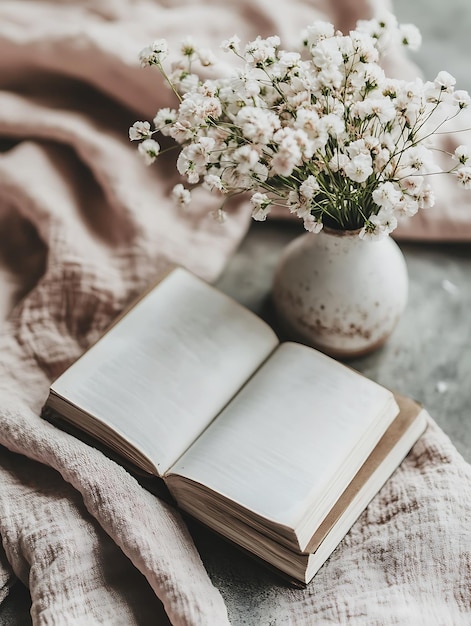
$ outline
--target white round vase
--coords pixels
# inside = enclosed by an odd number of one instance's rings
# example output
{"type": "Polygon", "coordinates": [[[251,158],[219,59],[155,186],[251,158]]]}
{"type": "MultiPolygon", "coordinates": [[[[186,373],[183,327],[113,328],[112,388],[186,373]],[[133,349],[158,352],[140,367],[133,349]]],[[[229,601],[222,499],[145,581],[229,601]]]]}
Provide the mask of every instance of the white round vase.
{"type": "Polygon", "coordinates": [[[392,332],[406,306],[408,291],[408,277],[406,264],[402,252],[394,241],[388,236],[378,240],[361,240],[358,235],[359,231],[343,231],[324,228],[319,234],[305,233],[289,244],[282,255],[275,273],[272,295],[278,322],[285,338],[308,344],[336,358],[345,359],[361,356],[370,352],[383,344],[392,332]]]}

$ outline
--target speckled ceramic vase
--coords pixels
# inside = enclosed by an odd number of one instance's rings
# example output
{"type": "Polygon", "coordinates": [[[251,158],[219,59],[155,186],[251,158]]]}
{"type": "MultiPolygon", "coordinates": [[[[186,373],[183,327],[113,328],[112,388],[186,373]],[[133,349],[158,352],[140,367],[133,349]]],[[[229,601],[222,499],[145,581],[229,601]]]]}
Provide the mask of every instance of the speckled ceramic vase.
{"type": "Polygon", "coordinates": [[[373,242],[360,239],[357,231],[341,231],[324,228],[319,234],[306,233],[294,240],[285,250],[281,257],[275,274],[272,296],[279,324],[286,338],[306,343],[336,358],[347,359],[367,354],[383,344],[390,335],[404,310],[407,302],[408,284],[407,269],[403,255],[396,243],[389,236],[373,242]]]}

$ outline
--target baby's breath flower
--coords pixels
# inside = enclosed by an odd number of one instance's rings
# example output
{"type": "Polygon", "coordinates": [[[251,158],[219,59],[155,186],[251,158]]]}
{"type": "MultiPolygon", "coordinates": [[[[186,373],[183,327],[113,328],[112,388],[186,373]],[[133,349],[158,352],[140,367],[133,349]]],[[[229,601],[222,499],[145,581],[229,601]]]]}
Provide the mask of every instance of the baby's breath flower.
{"type": "Polygon", "coordinates": [[[465,165],[471,156],[471,150],[469,147],[464,145],[461,145],[456,148],[452,157],[457,162],[465,165]]]}
{"type": "MultiPolygon", "coordinates": [[[[280,137],[277,139],[278,147],[276,154],[274,154],[271,163],[273,172],[278,175],[288,177],[291,175],[295,167],[301,164],[302,156],[301,150],[295,138],[290,134],[286,133],[282,138],[280,137]]],[[[282,129],[286,131],[287,129],[282,129]]]]}
{"type": "Polygon", "coordinates": [[[454,101],[459,108],[460,109],[466,108],[470,105],[471,101],[471,99],[469,95],[466,91],[462,90],[456,90],[453,94],[454,101]]]}
{"type": "Polygon", "coordinates": [[[194,73],[185,71],[179,73],[175,72],[171,75],[171,80],[175,83],[175,87],[178,88],[179,92],[182,93],[190,92],[195,89],[199,87],[200,80],[198,75],[194,73]]]}
{"type": "Polygon", "coordinates": [[[166,39],[159,39],[154,41],[151,45],[141,50],[139,54],[139,59],[142,66],[158,65],[167,57],[168,53],[168,45],[166,39]]]}
{"type": "Polygon", "coordinates": [[[177,160],[177,168],[180,174],[186,175],[189,182],[193,184],[199,182],[199,178],[204,172],[210,156],[211,151],[214,147],[215,143],[214,139],[207,137],[201,137],[198,142],[189,144],[182,149],[177,160]]]}
{"type": "Polygon", "coordinates": [[[206,67],[214,65],[216,62],[216,58],[214,54],[210,49],[206,48],[198,48],[196,52],[199,60],[202,66],[206,67]]]}
{"type": "Polygon", "coordinates": [[[234,35],[228,39],[223,41],[221,44],[221,49],[226,52],[232,51],[239,55],[240,51],[240,45],[241,41],[239,37],[236,35],[234,35]]]}
{"type": "Polygon", "coordinates": [[[326,114],[319,122],[327,134],[335,138],[341,136],[345,131],[345,123],[343,119],[334,114],[326,114]]]}
{"type": "Polygon", "coordinates": [[[324,88],[329,89],[336,90],[340,88],[343,80],[343,75],[341,71],[334,65],[330,65],[322,68],[318,75],[318,79],[320,84],[322,84],[324,88]]]}
{"type": "Polygon", "coordinates": [[[364,138],[363,138],[350,142],[346,147],[346,151],[349,157],[352,159],[360,155],[370,156],[370,150],[365,141],[364,138]]]}
{"type": "Polygon", "coordinates": [[[220,177],[214,174],[207,174],[204,178],[203,186],[210,191],[218,190],[219,191],[223,191],[224,189],[222,181],[220,177]]]}
{"type": "Polygon", "coordinates": [[[422,97],[423,101],[429,104],[437,104],[442,96],[442,92],[441,87],[434,82],[430,81],[427,81],[419,87],[422,92],[422,97]]]}
{"type": "Polygon", "coordinates": [[[380,52],[386,52],[392,45],[397,37],[397,30],[398,26],[396,17],[389,13],[384,13],[376,19],[368,20],[360,20],[357,24],[356,29],[369,35],[375,41],[375,45],[380,52]]]}
{"type": "Polygon", "coordinates": [[[376,215],[372,215],[359,234],[361,239],[365,239],[378,240],[383,238],[391,232],[397,227],[397,220],[392,211],[382,208],[376,215]]]}
{"type": "Polygon", "coordinates": [[[154,127],[164,134],[169,134],[169,126],[175,123],[177,119],[177,114],[176,110],[168,108],[163,108],[158,111],[153,120],[154,127]]]}
{"type": "Polygon", "coordinates": [[[373,223],[376,223],[379,228],[384,234],[388,234],[394,230],[397,226],[397,219],[392,209],[381,208],[378,214],[372,216],[373,223]]]}
{"type": "Polygon", "coordinates": [[[180,105],[179,112],[179,120],[189,120],[194,126],[204,124],[206,123],[208,117],[218,118],[222,111],[221,103],[218,98],[208,97],[198,93],[193,93],[190,95],[186,95],[180,105]]]}
{"type": "Polygon", "coordinates": [[[287,205],[290,212],[291,213],[297,214],[303,202],[297,190],[290,190],[287,197],[287,205]]]}
{"type": "Polygon", "coordinates": [[[301,59],[301,55],[299,53],[295,52],[280,51],[278,57],[278,61],[283,67],[287,68],[291,68],[296,67],[299,63],[301,59]]]}
{"type": "Polygon", "coordinates": [[[246,139],[251,140],[256,143],[267,144],[271,141],[276,130],[280,128],[281,124],[279,118],[271,111],[260,108],[245,106],[238,112],[235,122],[240,128],[243,135],[246,139]]]}
{"type": "Polygon", "coordinates": [[[443,91],[450,93],[452,92],[456,83],[456,79],[452,75],[445,71],[440,71],[436,77],[434,82],[436,86],[440,88],[443,91]]]}
{"type": "Polygon", "coordinates": [[[357,62],[366,63],[377,63],[380,54],[375,46],[375,41],[365,33],[357,31],[352,31],[349,37],[343,37],[340,42],[340,46],[342,53],[348,57],[352,57],[354,53],[358,58],[357,62]]]}
{"type": "Polygon", "coordinates": [[[328,38],[320,41],[316,46],[311,48],[311,53],[313,62],[318,69],[337,68],[343,64],[343,57],[340,49],[338,40],[335,38],[328,38]]]}
{"type": "Polygon", "coordinates": [[[269,170],[267,166],[259,161],[253,167],[251,175],[252,181],[255,183],[264,183],[268,180],[269,176],[269,170]]]}
{"type": "Polygon", "coordinates": [[[233,156],[232,154],[234,160],[238,165],[239,170],[243,173],[247,173],[251,172],[259,159],[259,155],[257,151],[253,149],[250,145],[244,145],[234,151],[233,156]]]}
{"type": "Polygon", "coordinates": [[[421,190],[424,183],[424,177],[414,174],[409,176],[404,176],[398,183],[401,191],[406,192],[412,197],[417,198],[420,194],[421,190]]]}
{"type": "Polygon", "coordinates": [[[156,159],[160,151],[160,146],[158,142],[152,139],[145,139],[138,147],[138,151],[144,158],[145,163],[148,165],[152,164],[156,159]]]}
{"type": "Polygon", "coordinates": [[[335,173],[340,171],[344,171],[346,166],[350,163],[350,159],[348,155],[336,149],[332,157],[328,163],[328,166],[331,172],[335,173]]]}
{"type": "Polygon", "coordinates": [[[456,176],[459,183],[463,188],[467,189],[471,189],[471,166],[464,165],[456,169],[456,176]]]}
{"type": "Polygon", "coordinates": [[[323,227],[323,223],[314,216],[310,214],[305,216],[303,220],[303,225],[305,229],[309,232],[314,233],[319,233],[323,227]]]}
{"type": "Polygon", "coordinates": [[[300,128],[304,130],[307,134],[315,137],[318,136],[319,120],[319,116],[315,109],[307,107],[302,107],[296,112],[296,116],[293,124],[296,128],[300,128]]]}
{"type": "Polygon", "coordinates": [[[416,26],[412,24],[403,24],[399,26],[399,35],[401,39],[401,43],[405,46],[414,51],[416,51],[420,48],[422,41],[422,37],[420,32],[416,26]]]}
{"type": "Polygon", "coordinates": [[[378,65],[374,63],[358,63],[349,80],[350,84],[356,91],[359,98],[364,94],[368,94],[377,90],[379,85],[381,85],[385,77],[383,69],[378,65]]]}
{"type": "Polygon", "coordinates": [[[309,200],[313,198],[314,196],[320,189],[319,183],[313,175],[309,175],[306,179],[299,187],[300,194],[305,198],[309,200]]]}
{"type": "Polygon", "coordinates": [[[233,83],[234,92],[238,92],[241,88],[244,94],[250,99],[256,97],[260,94],[261,88],[260,82],[254,77],[252,72],[242,71],[244,72],[240,72],[238,76],[234,78],[233,83]]]}
{"type": "Polygon", "coordinates": [[[362,228],[359,233],[359,238],[363,240],[367,240],[374,239],[375,237],[375,233],[376,225],[369,219],[368,219],[362,228]]]}
{"type": "Polygon", "coordinates": [[[251,197],[250,202],[253,208],[252,212],[252,216],[254,220],[259,221],[265,221],[270,210],[271,202],[267,195],[263,193],[257,192],[251,197]]]}
{"type": "Polygon", "coordinates": [[[372,196],[373,201],[381,208],[388,210],[392,210],[401,197],[401,193],[392,182],[388,181],[383,183],[382,183],[373,191],[372,196]]]}
{"type": "Polygon", "coordinates": [[[177,121],[169,127],[168,134],[180,144],[192,139],[197,134],[194,129],[193,125],[190,120],[184,120],[177,119],[177,121]]]}
{"type": "Polygon", "coordinates": [[[353,109],[354,113],[359,119],[363,119],[376,117],[383,125],[393,120],[396,114],[396,110],[394,105],[390,98],[376,98],[372,97],[354,104],[353,109]]]}
{"type": "Polygon", "coordinates": [[[174,185],[172,192],[172,197],[177,204],[180,208],[184,208],[191,203],[191,192],[187,189],[181,184],[174,185]]]}
{"type": "Polygon", "coordinates": [[[307,27],[303,37],[306,46],[310,49],[315,46],[321,41],[328,38],[333,37],[335,31],[334,27],[331,23],[320,21],[318,21],[313,24],[307,27]]]}
{"type": "MultiPolygon", "coordinates": [[[[250,192],[253,219],[264,221],[273,205],[282,205],[302,221],[306,230],[316,233],[327,223],[341,229],[359,229],[361,238],[377,238],[389,234],[396,226],[398,217],[410,216],[433,205],[435,196],[428,180],[431,175],[453,173],[460,187],[471,189],[471,150],[462,145],[449,155],[450,165],[447,169],[437,162],[436,134],[446,132],[446,124],[471,103],[468,92],[455,89],[455,79],[446,72],[440,72],[434,81],[387,79],[380,63],[383,53],[391,46],[402,44],[415,49],[420,42],[420,33],[411,25],[399,26],[394,15],[385,14],[376,19],[359,22],[356,29],[343,36],[328,22],[316,22],[303,33],[304,57],[296,51],[281,50],[279,37],[257,38],[243,47],[237,34],[221,44],[222,51],[232,51],[239,66],[225,76],[202,80],[194,67],[214,65],[214,54],[188,37],[181,46],[180,55],[167,71],[162,64],[168,52],[165,40],[157,40],[140,54],[143,65],[156,65],[178,100],[175,109],[163,108],[155,115],[152,128],[149,122],[136,122],[129,130],[129,139],[140,141],[139,150],[147,163],[153,163],[160,151],[160,146],[152,137],[159,132],[175,140],[177,170],[188,183],[230,196],[250,192]]],[[[171,193],[178,205],[185,206],[190,202],[190,191],[178,184],[171,193]]],[[[221,206],[214,214],[219,221],[225,221],[226,214],[221,206]]]]}
{"type": "Polygon", "coordinates": [[[255,40],[246,45],[244,56],[247,62],[260,67],[265,65],[274,63],[276,58],[276,48],[280,45],[280,41],[279,37],[270,37],[263,40],[259,35],[255,40]]]}
{"type": "Polygon", "coordinates": [[[392,162],[392,154],[390,150],[385,147],[383,147],[374,154],[373,165],[374,169],[377,174],[385,175],[387,171],[388,166],[392,166],[394,170],[394,166],[392,162]]]}
{"type": "Polygon", "coordinates": [[[315,147],[314,143],[302,129],[297,129],[292,132],[292,138],[297,144],[301,152],[301,155],[304,162],[311,160],[315,152],[315,147]]]}
{"type": "Polygon", "coordinates": [[[181,53],[184,55],[182,56],[191,57],[196,54],[196,45],[194,40],[192,36],[187,36],[181,43],[181,53]]]}
{"type": "Polygon", "coordinates": [[[425,209],[433,207],[435,203],[435,195],[430,185],[423,185],[420,193],[417,198],[419,209],[425,209]]]}
{"type": "Polygon", "coordinates": [[[435,163],[431,151],[421,145],[413,146],[404,152],[403,164],[410,167],[416,172],[413,173],[428,174],[439,169],[439,166],[435,163]]]}
{"type": "Polygon", "coordinates": [[[129,139],[132,141],[146,139],[152,137],[152,133],[151,128],[149,122],[145,121],[136,121],[129,129],[129,139]]]}
{"type": "Polygon", "coordinates": [[[411,197],[407,194],[403,194],[396,205],[395,208],[396,213],[400,216],[411,217],[417,213],[419,209],[419,203],[416,199],[411,197]]]}
{"type": "Polygon", "coordinates": [[[371,156],[368,154],[359,154],[350,160],[343,169],[346,175],[353,181],[358,183],[362,183],[367,180],[369,176],[373,173],[372,160],[371,156]]]}

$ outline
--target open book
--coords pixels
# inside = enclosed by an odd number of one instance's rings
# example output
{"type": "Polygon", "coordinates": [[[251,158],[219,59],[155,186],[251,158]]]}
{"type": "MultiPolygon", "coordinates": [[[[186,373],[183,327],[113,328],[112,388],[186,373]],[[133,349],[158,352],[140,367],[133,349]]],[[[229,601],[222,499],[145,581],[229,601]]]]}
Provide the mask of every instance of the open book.
{"type": "Polygon", "coordinates": [[[42,414],[47,418],[64,422],[100,443],[136,470],[163,480],[180,509],[277,568],[293,579],[307,584],[369,502],[398,465],[426,427],[426,412],[410,400],[396,399],[390,391],[318,351],[299,344],[280,342],[270,327],[250,311],[182,268],[175,268],[139,300],[92,347],[53,383],[42,414]]]}

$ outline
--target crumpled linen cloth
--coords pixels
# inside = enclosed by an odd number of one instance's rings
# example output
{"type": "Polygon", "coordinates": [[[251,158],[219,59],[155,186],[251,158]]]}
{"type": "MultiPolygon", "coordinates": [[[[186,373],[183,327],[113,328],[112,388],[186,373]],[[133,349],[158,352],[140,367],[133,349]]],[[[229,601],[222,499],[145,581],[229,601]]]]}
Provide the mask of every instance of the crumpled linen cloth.
{"type": "MultiPolygon", "coordinates": [[[[126,471],[94,449],[53,427],[38,416],[50,383],[90,345],[124,306],[171,262],[182,263],[209,281],[215,278],[249,226],[249,216],[243,204],[233,206],[229,223],[223,228],[206,217],[214,199],[202,192],[193,211],[185,216],[174,211],[167,194],[175,182],[172,163],[146,169],[127,139],[127,127],[137,119],[151,119],[158,107],[171,102],[171,96],[154,73],[138,68],[137,52],[160,35],[175,43],[190,31],[213,46],[236,32],[246,39],[278,33],[288,45],[306,23],[319,17],[334,20],[343,28],[373,12],[367,1],[237,0],[227,2],[184,0],[69,0],[3,1],[0,5],[0,444],[0,601],[17,577],[31,588],[31,612],[34,625],[159,624],[221,626],[229,622],[223,599],[211,582],[186,526],[176,511],[140,487],[126,471]]],[[[471,541],[466,528],[471,512],[470,469],[434,423],[359,521],[307,590],[279,589],[282,608],[276,624],[470,624],[471,541]]],[[[462,196],[440,190],[438,206],[401,229],[403,237],[456,239],[471,238],[471,218],[462,196]]],[[[405,75],[414,71],[403,57],[394,58],[390,70],[405,75]]]]}

